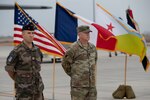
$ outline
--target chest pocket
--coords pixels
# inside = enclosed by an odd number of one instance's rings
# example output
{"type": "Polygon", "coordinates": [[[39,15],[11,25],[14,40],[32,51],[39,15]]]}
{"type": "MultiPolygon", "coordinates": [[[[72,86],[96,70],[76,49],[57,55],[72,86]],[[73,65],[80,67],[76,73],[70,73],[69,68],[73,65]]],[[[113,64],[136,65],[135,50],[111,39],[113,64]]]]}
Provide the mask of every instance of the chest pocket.
{"type": "Polygon", "coordinates": [[[76,53],[74,59],[75,60],[84,60],[88,59],[88,55],[89,57],[87,50],[81,49],[79,49],[76,53]]]}
{"type": "Polygon", "coordinates": [[[96,57],[96,53],[94,49],[92,49],[88,50],[89,59],[90,58],[95,58],[96,57]]]}
{"type": "Polygon", "coordinates": [[[21,56],[19,57],[20,63],[21,61],[23,65],[26,64],[32,63],[31,62],[31,53],[32,52],[29,51],[25,52],[19,55],[21,56]]]}
{"type": "Polygon", "coordinates": [[[31,60],[32,58],[32,66],[34,70],[39,71],[41,70],[41,66],[40,65],[42,61],[41,52],[37,51],[39,50],[36,50],[32,51],[31,60]]]}
{"type": "Polygon", "coordinates": [[[32,61],[36,62],[37,63],[41,63],[42,61],[42,55],[40,51],[39,50],[36,50],[32,51],[32,61]]]}

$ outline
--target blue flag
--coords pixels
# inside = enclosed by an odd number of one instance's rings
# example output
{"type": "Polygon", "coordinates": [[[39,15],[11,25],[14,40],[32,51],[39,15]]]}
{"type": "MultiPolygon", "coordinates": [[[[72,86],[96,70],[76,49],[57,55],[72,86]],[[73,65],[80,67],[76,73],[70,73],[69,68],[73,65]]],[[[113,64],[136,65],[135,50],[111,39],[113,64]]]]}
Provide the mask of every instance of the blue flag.
{"type": "Polygon", "coordinates": [[[77,32],[76,27],[77,29],[78,23],[77,18],[74,17],[70,15],[72,13],[73,15],[73,12],[69,13],[65,8],[60,5],[61,4],[56,3],[56,12],[55,27],[55,31],[54,35],[57,40],[62,42],[63,43],[72,43],[76,41],[77,39],[77,32]]]}

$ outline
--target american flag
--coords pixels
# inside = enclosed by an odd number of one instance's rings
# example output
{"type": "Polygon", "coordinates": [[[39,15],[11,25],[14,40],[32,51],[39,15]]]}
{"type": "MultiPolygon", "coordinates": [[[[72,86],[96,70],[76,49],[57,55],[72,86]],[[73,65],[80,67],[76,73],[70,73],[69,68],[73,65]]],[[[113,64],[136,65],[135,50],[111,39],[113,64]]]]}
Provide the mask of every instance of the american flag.
{"type": "Polygon", "coordinates": [[[21,43],[23,39],[22,36],[22,28],[25,24],[26,25],[30,23],[33,23],[34,24],[36,28],[34,37],[34,41],[33,42],[40,48],[42,52],[49,54],[51,54],[57,56],[61,56],[59,57],[63,56],[66,50],[60,43],[59,41],[58,41],[47,31],[36,21],[30,16],[16,3],[15,3],[14,22],[14,44],[17,45],[21,43]]]}

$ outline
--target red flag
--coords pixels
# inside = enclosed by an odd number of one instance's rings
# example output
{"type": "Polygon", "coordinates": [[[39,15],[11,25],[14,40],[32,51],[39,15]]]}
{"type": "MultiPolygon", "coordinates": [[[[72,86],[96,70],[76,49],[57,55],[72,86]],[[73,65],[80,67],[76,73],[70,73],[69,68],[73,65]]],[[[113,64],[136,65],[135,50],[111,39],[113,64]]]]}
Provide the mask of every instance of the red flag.
{"type": "Polygon", "coordinates": [[[113,34],[109,31],[103,27],[97,24],[93,23],[92,25],[98,30],[97,42],[96,47],[99,48],[109,50],[113,50],[111,51],[115,50],[115,48],[117,40],[113,34]]]}

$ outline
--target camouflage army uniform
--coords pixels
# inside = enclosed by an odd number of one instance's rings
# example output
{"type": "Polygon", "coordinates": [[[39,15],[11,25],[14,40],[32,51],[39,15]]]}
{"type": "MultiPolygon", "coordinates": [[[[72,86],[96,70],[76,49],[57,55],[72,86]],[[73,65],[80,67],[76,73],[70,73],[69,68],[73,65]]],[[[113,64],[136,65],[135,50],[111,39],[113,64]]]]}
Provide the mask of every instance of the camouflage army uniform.
{"type": "Polygon", "coordinates": [[[96,100],[97,96],[97,92],[95,84],[95,74],[97,58],[97,51],[94,45],[90,43],[89,44],[87,48],[83,47],[79,40],[72,45],[71,46],[67,51],[63,58],[62,63],[63,68],[67,74],[71,77],[71,96],[72,100],[96,100]]]}
{"type": "Polygon", "coordinates": [[[12,50],[7,59],[6,65],[5,68],[6,71],[14,71],[15,73],[15,80],[14,78],[15,83],[16,93],[16,100],[44,100],[43,95],[43,91],[44,87],[41,76],[40,75],[41,66],[40,66],[42,59],[42,53],[41,53],[39,48],[33,44],[33,48],[31,49],[30,49],[23,43],[21,43],[21,44],[14,48],[14,50],[12,50]]]}

